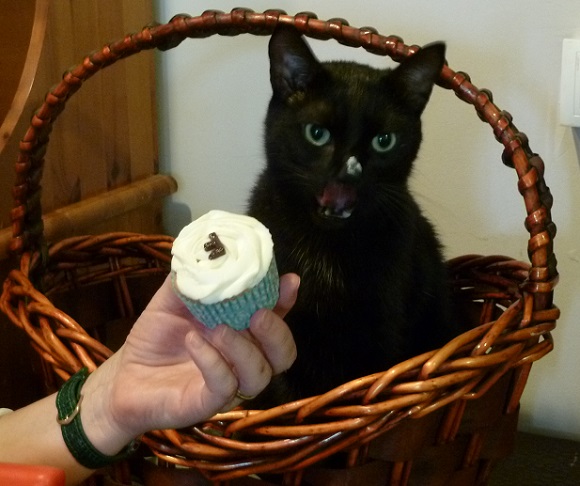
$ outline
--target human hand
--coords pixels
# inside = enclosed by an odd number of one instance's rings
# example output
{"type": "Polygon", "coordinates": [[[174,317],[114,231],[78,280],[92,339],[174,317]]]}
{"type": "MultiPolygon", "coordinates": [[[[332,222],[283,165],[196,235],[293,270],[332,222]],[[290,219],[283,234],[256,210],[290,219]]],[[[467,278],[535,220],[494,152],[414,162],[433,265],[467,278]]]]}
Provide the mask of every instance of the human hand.
{"type": "Polygon", "coordinates": [[[135,324],[125,343],[118,352],[91,374],[84,387],[83,422],[87,434],[93,445],[106,454],[114,454],[135,437],[149,430],[160,428],[179,428],[197,423],[222,410],[233,408],[242,401],[235,396],[237,391],[245,395],[257,395],[269,382],[272,376],[289,368],[296,356],[295,344],[290,331],[282,319],[295,303],[299,281],[297,275],[289,274],[280,278],[280,298],[274,311],[263,309],[253,314],[249,330],[238,332],[224,325],[209,330],[194,318],[174,292],[168,278],[163,284],[135,324]],[[90,423],[99,424],[93,431],[90,423]]]}

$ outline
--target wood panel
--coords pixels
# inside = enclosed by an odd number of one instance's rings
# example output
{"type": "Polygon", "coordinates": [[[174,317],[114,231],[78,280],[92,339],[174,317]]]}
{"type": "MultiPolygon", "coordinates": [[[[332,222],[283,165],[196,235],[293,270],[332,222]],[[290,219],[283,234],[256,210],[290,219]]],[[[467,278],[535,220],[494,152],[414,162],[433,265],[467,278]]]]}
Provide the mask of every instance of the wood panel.
{"type": "MultiPolygon", "coordinates": [[[[154,107],[154,61],[152,52],[145,52],[110,67],[89,80],[68,103],[66,108],[55,124],[48,150],[43,181],[43,207],[45,213],[150,175],[157,172],[157,155],[154,107]]],[[[12,168],[17,155],[18,141],[26,130],[30,116],[42,100],[46,91],[57,82],[67,68],[81,61],[84,55],[108,42],[121,38],[128,32],[138,30],[153,19],[152,0],[61,0],[50,3],[45,40],[36,71],[36,76],[22,115],[14,131],[6,136],[7,142],[0,154],[0,229],[11,225],[8,215],[11,205],[12,168]]]]}
{"type": "MultiPolygon", "coordinates": [[[[174,180],[157,175],[157,156],[154,99],[154,53],[145,52],[110,67],[90,79],[71,100],[55,124],[48,150],[43,181],[43,206],[45,215],[54,210],[50,218],[52,235],[57,239],[79,232],[99,232],[122,230],[150,233],[161,231],[161,197],[175,190],[174,180]]],[[[0,0],[0,66],[2,70],[14,67],[8,77],[0,70],[0,127],[0,245],[0,277],[2,281],[13,262],[5,259],[5,245],[10,234],[11,188],[13,184],[13,168],[18,152],[18,143],[27,128],[30,116],[41,103],[47,90],[59,81],[63,72],[69,67],[80,62],[85,54],[142,27],[153,19],[152,0],[18,0],[0,0]],[[12,107],[17,93],[22,97],[10,130],[1,121],[12,107]],[[41,12],[40,7],[45,7],[44,18],[46,33],[35,23],[41,12]],[[35,25],[43,43],[31,41],[35,25]],[[23,67],[28,65],[28,84],[22,82],[23,67]]],[[[30,347],[24,334],[0,314],[0,406],[19,407],[44,394],[38,374],[41,363],[30,347]]]]}
{"type": "MultiPolygon", "coordinates": [[[[154,83],[152,53],[142,53],[137,56],[123,61],[96,75],[71,100],[53,132],[50,149],[55,145],[63,156],[49,153],[45,178],[47,189],[43,202],[47,209],[63,206],[156,172],[156,153],[154,131],[152,97],[154,83]],[[139,146],[140,150],[131,152],[133,146],[139,146]],[[58,189],[50,192],[50,188],[58,189]]],[[[134,2],[109,0],[53,2],[51,19],[57,19],[61,29],[49,29],[48,44],[54,46],[55,62],[63,69],[81,60],[83,55],[111,40],[121,38],[127,31],[136,30],[151,20],[151,7],[144,8],[145,1],[136,6],[134,2]],[[134,8],[128,8],[128,3],[134,3],[134,8]]]]}

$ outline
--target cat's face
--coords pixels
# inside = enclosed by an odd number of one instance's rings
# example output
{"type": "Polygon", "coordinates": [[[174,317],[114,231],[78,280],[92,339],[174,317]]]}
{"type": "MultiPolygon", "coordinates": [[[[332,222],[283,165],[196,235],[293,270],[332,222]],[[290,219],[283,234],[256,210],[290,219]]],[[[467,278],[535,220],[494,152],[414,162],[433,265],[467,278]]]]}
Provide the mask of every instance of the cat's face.
{"type": "Polygon", "coordinates": [[[397,210],[397,193],[406,192],[406,183],[421,142],[420,117],[444,62],[444,45],[436,44],[425,48],[393,70],[378,70],[355,63],[319,63],[301,37],[292,29],[283,28],[275,32],[270,43],[271,75],[273,94],[266,121],[266,147],[270,172],[278,178],[280,188],[295,208],[323,227],[340,228],[358,220],[397,210]]]}

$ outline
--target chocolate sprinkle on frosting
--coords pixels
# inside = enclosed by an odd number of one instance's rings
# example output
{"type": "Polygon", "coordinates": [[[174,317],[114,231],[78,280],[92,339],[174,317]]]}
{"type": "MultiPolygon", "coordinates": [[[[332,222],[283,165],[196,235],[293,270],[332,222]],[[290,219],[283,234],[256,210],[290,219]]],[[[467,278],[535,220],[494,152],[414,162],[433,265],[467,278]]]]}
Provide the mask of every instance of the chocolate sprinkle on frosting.
{"type": "Polygon", "coordinates": [[[226,254],[225,248],[216,233],[213,232],[209,234],[209,241],[204,244],[204,251],[210,252],[209,259],[212,260],[218,258],[226,254]]]}

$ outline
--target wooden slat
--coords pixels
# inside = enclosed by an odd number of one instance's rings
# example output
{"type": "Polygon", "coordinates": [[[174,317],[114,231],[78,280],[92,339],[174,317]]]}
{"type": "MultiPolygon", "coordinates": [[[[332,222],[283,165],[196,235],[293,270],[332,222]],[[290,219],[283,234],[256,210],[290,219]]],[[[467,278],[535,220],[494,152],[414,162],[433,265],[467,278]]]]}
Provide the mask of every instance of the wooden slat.
{"type": "MultiPolygon", "coordinates": [[[[79,97],[72,99],[68,104],[65,115],[61,116],[51,135],[51,140],[44,172],[43,189],[43,203],[46,211],[80,200],[80,175],[78,169],[74,170],[83,156],[85,151],[79,132],[79,122],[82,117],[79,104],[79,97]]],[[[48,35],[46,40],[45,51],[46,59],[50,59],[50,65],[46,66],[42,82],[46,86],[57,82],[62,72],[72,64],[74,57],[73,49],[77,40],[75,36],[74,20],[70,2],[51,2],[48,35]],[[59,66],[60,74],[56,73],[54,66],[59,66]],[[50,82],[45,79],[50,76],[54,76],[50,82]]],[[[41,101],[37,100],[35,106],[41,101]]]]}
{"type": "MultiPolygon", "coordinates": [[[[124,216],[131,215],[132,219],[137,214],[144,214],[154,218],[159,216],[148,209],[153,205],[157,205],[167,196],[176,191],[177,185],[174,179],[169,176],[157,174],[96,196],[81,201],[56,210],[44,216],[44,233],[47,241],[52,242],[75,235],[90,234],[95,234],[106,231],[139,231],[137,222],[133,221],[125,226],[119,223],[124,216]]],[[[0,230],[0,260],[7,257],[7,246],[12,235],[11,228],[0,230]]],[[[159,230],[159,221],[144,219],[150,227],[159,230]]]]}
{"type": "MultiPolygon", "coordinates": [[[[145,175],[158,170],[157,166],[158,162],[157,157],[158,150],[156,138],[147,136],[151,129],[150,123],[152,120],[156,131],[154,106],[155,102],[155,76],[154,65],[147,57],[140,54],[129,59],[127,65],[132,69],[127,69],[125,91],[127,95],[127,112],[129,116],[129,133],[128,142],[131,164],[131,178],[137,179],[145,175]],[[148,99],[152,99],[152,103],[142,103],[148,99]]],[[[124,14],[122,27],[125,32],[133,32],[136,27],[129,22],[129,12],[142,8],[142,0],[127,0],[122,2],[124,14]]],[[[143,25],[149,23],[144,21],[143,25]]]]}
{"type": "MultiPolygon", "coordinates": [[[[107,180],[107,171],[109,162],[106,155],[105,147],[114,145],[120,142],[115,138],[110,136],[110,129],[108,125],[111,120],[103,117],[104,107],[108,105],[110,95],[103,96],[105,90],[103,76],[97,75],[88,82],[83,87],[75,96],[79,111],[75,131],[63,130],[64,136],[69,135],[69,139],[65,143],[75,147],[76,155],[67,158],[67,173],[77,173],[80,184],[80,199],[93,196],[108,187],[107,180]]],[[[110,40],[103,35],[103,31],[99,17],[99,6],[92,2],[82,1],[64,2],[70,4],[73,25],[74,49],[70,51],[71,61],[67,62],[66,67],[91,50],[96,48],[95,39],[100,39],[100,44],[110,40]]],[[[120,103],[118,116],[123,117],[124,106],[120,103]]],[[[107,8],[107,2],[103,2],[101,6],[107,8]]],[[[68,115],[68,107],[64,115],[68,115]]]]}

